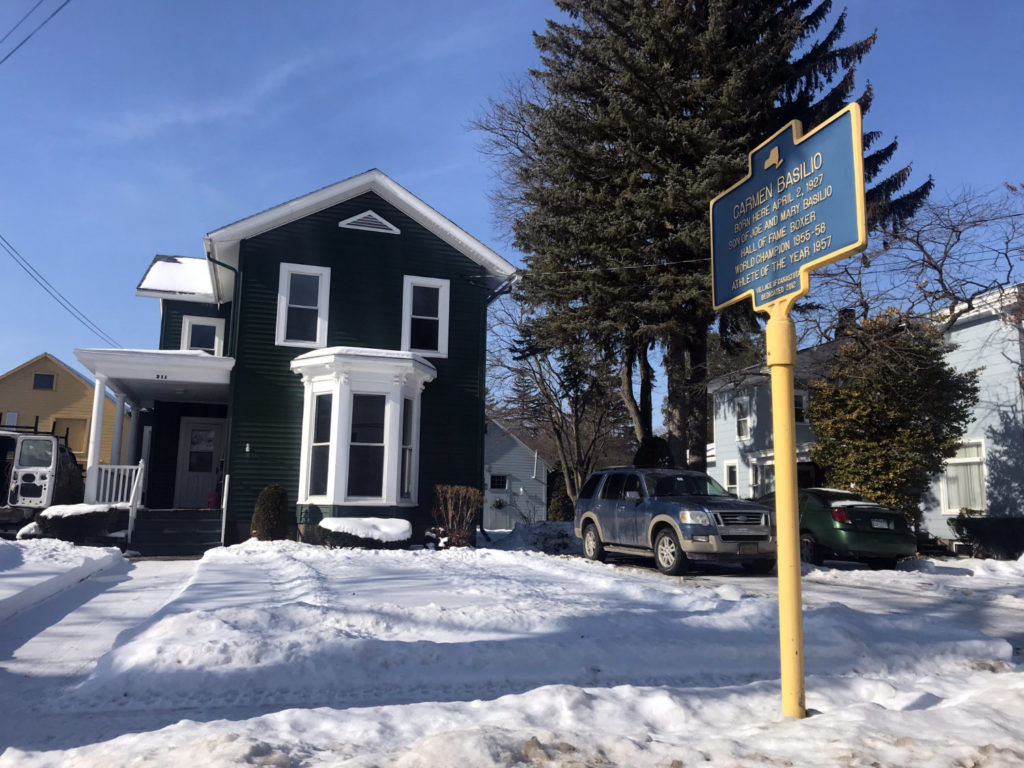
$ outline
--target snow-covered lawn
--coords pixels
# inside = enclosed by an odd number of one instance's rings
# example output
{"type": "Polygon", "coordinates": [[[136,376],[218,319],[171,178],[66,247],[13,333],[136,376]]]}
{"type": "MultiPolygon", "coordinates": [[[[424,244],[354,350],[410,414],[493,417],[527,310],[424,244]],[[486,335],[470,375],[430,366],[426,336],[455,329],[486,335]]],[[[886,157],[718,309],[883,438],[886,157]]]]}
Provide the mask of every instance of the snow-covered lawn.
{"type": "Polygon", "coordinates": [[[292,543],[249,543],[210,552],[201,561],[125,561],[115,551],[73,548],[47,541],[0,542],[0,609],[15,591],[2,586],[48,556],[76,574],[53,587],[65,589],[0,621],[0,766],[378,766],[483,768],[487,766],[895,766],[1024,766],[1024,562],[917,561],[894,573],[834,567],[808,570],[804,579],[808,719],[794,720],[780,716],[775,577],[749,577],[724,568],[673,579],[636,565],[605,565],[527,550],[531,537],[518,531],[489,548],[443,551],[331,550],[292,543]],[[84,559],[101,569],[80,583],[84,559]]]}

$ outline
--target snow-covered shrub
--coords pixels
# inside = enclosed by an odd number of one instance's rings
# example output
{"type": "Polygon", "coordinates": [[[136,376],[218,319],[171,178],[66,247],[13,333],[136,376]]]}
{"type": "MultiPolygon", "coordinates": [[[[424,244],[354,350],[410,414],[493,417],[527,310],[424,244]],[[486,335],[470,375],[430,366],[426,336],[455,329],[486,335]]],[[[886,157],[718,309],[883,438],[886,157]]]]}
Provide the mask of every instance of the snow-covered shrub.
{"type": "Polygon", "coordinates": [[[475,524],[483,506],[483,495],[479,489],[468,486],[450,485],[434,485],[435,501],[433,513],[435,525],[428,533],[428,538],[432,538],[437,548],[471,546],[475,544],[475,524]]]}
{"type": "Polygon", "coordinates": [[[263,541],[282,540],[288,537],[288,502],[286,490],[280,484],[273,484],[264,488],[260,493],[257,499],[252,520],[251,533],[253,537],[263,541]]]}

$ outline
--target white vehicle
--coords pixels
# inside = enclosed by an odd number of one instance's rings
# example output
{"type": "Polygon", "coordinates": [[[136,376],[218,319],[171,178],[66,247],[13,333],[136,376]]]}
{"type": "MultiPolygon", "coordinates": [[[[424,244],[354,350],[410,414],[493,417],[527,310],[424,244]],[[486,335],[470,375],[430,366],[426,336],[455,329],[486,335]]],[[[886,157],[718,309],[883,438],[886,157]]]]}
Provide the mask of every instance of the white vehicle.
{"type": "Polygon", "coordinates": [[[26,430],[22,428],[6,427],[0,430],[0,479],[4,492],[0,509],[0,526],[23,525],[32,521],[37,513],[54,504],[70,504],[82,502],[84,487],[81,467],[64,439],[52,434],[26,430]]]}

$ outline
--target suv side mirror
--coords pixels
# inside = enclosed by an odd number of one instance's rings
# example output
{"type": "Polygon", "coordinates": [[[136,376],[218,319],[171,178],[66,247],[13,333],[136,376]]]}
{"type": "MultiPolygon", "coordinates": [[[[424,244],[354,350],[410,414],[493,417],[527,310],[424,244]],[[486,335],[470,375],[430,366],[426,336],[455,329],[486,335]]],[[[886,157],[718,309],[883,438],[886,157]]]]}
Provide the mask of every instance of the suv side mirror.
{"type": "Polygon", "coordinates": [[[639,501],[641,498],[639,491],[631,490],[625,492],[625,500],[639,501]]]}

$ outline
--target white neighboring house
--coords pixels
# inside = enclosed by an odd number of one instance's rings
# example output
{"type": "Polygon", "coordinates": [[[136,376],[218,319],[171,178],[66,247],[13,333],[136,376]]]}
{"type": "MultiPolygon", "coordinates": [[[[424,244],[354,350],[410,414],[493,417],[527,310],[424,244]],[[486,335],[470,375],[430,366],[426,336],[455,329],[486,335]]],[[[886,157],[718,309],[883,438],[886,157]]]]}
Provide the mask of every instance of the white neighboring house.
{"type": "Polygon", "coordinates": [[[484,456],[485,467],[483,528],[493,530],[512,529],[517,522],[545,521],[547,510],[547,478],[553,467],[537,453],[496,421],[488,419],[485,425],[484,456]]]}
{"type": "MultiPolygon", "coordinates": [[[[956,347],[946,358],[957,371],[979,369],[980,399],[957,455],[948,461],[945,471],[935,478],[924,499],[923,522],[927,531],[937,538],[950,539],[953,535],[946,522],[964,509],[983,510],[990,516],[1024,516],[1024,325],[1021,311],[1024,306],[1024,283],[987,296],[975,302],[975,308],[958,319],[946,336],[956,347]]],[[[708,473],[741,498],[756,498],[774,489],[774,460],[770,384],[766,367],[713,381],[708,388],[713,397],[714,443],[708,449],[708,473]]],[[[822,470],[810,460],[809,452],[815,441],[812,427],[804,418],[809,386],[830,348],[828,344],[798,352],[795,376],[796,435],[799,485],[803,488],[823,483],[822,470]]]]}

